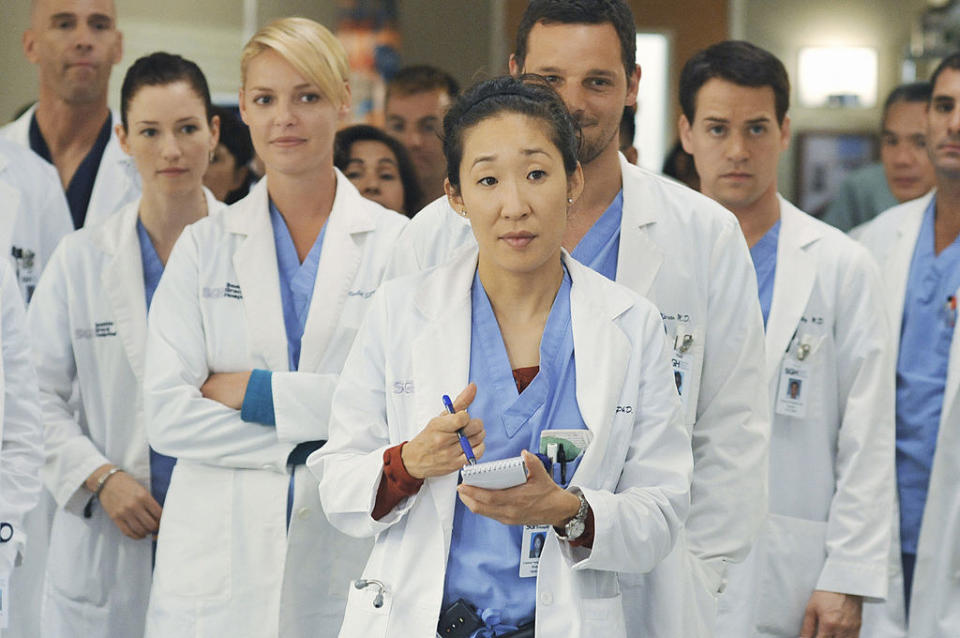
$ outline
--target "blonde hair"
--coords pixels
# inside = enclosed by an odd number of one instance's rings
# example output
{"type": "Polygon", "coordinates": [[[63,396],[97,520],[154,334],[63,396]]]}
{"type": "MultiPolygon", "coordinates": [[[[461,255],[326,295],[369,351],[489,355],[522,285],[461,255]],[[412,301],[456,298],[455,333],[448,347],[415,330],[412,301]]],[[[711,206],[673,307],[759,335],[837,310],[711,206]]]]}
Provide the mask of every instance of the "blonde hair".
{"type": "Polygon", "coordinates": [[[349,70],[345,49],[338,39],[322,25],[312,20],[298,17],[289,17],[276,20],[260,29],[245,46],[241,55],[241,66],[242,80],[245,85],[247,67],[252,59],[268,49],[275,51],[306,79],[319,87],[326,98],[338,106],[342,105],[349,98],[346,86],[349,70]]]}

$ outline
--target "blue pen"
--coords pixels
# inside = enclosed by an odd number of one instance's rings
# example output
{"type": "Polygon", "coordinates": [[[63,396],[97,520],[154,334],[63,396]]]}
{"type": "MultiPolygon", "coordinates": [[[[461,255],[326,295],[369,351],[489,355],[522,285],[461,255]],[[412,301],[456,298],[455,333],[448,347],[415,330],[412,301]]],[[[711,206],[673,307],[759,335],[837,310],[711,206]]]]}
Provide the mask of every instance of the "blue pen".
{"type": "MultiPolygon", "coordinates": [[[[467,459],[469,465],[476,465],[477,462],[473,451],[468,439],[465,435],[463,429],[457,431],[458,438],[462,449],[467,459]]],[[[449,414],[457,414],[451,400],[448,395],[443,395],[442,400],[445,407],[449,414]]]]}

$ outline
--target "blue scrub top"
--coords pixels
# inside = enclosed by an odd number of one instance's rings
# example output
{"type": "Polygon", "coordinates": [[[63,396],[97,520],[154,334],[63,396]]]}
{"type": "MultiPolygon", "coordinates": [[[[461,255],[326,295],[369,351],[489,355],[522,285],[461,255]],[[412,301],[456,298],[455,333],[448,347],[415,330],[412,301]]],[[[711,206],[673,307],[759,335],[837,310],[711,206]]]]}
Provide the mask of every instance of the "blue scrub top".
{"type": "Polygon", "coordinates": [[[623,193],[622,188],[606,210],[588,231],[573,250],[571,256],[590,268],[611,280],[616,280],[623,205],[623,193]]]}
{"type": "MultiPolygon", "coordinates": [[[[138,218],[137,223],[137,231],[140,247],[147,310],[148,311],[165,266],[160,259],[144,226],[138,218]]],[[[176,462],[176,458],[160,454],[150,447],[149,451],[150,463],[151,495],[163,507],[168,489],[172,472],[176,462]]]]}
{"type": "Polygon", "coordinates": [[[309,252],[301,265],[296,248],[284,219],[271,200],[270,205],[270,217],[273,230],[278,264],[282,305],[288,344],[288,364],[291,371],[298,370],[301,348],[301,342],[316,280],[322,245],[325,236],[326,224],[322,228],[309,252]]]}
{"type": "Polygon", "coordinates": [[[949,298],[955,295],[960,287],[960,237],[938,255],[934,254],[934,220],[936,199],[934,196],[925,212],[910,268],[903,311],[897,372],[896,403],[896,459],[902,553],[915,554],[925,505],[944,398],[950,346],[954,331],[955,317],[948,308],[949,298]]]}
{"type": "MultiPolygon", "coordinates": [[[[299,369],[302,338],[312,299],[326,226],[324,225],[307,255],[301,263],[288,228],[282,215],[271,200],[270,205],[270,217],[273,230],[278,266],[282,307],[288,347],[288,365],[291,372],[299,369]]],[[[288,462],[295,467],[302,464],[311,452],[320,447],[320,442],[305,442],[298,445],[291,453],[288,462]]],[[[293,503],[295,469],[292,469],[288,491],[286,520],[289,527],[293,503]]],[[[272,383],[268,389],[272,394],[272,383]]]]}
{"type": "MultiPolygon", "coordinates": [[[[81,228],[85,221],[87,210],[104,151],[110,139],[112,128],[112,115],[108,114],[95,142],[76,170],[65,192],[74,226],[74,228],[81,228]]],[[[52,164],[52,157],[47,144],[41,133],[34,114],[31,119],[28,135],[30,148],[48,162],[52,164]]]]}
{"type": "MultiPolygon", "coordinates": [[[[486,433],[483,462],[519,456],[523,448],[535,453],[539,448],[540,432],[546,429],[586,429],[576,399],[576,379],[569,297],[571,281],[567,271],[554,301],[541,339],[539,372],[521,394],[517,388],[498,323],[478,275],[474,279],[472,290],[472,322],[469,378],[477,384],[477,395],[469,409],[471,417],[483,419],[486,433]]],[[[471,513],[458,498],[456,502],[451,545],[445,577],[444,608],[461,597],[475,605],[487,624],[498,628],[515,627],[533,619],[535,608],[536,578],[519,578],[522,526],[502,524],[492,519],[471,513]]],[[[568,466],[568,482],[576,470],[577,463],[568,466]]]]}
{"type": "Polygon", "coordinates": [[[779,235],[781,223],[779,219],[761,238],[750,250],[751,256],[756,272],[759,296],[764,326],[766,327],[771,306],[776,272],[779,235]]]}

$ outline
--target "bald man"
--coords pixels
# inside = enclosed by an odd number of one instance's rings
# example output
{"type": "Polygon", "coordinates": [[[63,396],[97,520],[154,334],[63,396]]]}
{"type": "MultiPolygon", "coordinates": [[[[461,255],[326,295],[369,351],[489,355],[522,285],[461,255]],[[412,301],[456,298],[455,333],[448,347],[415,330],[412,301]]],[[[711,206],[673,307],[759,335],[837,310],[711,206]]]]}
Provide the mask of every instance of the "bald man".
{"type": "Polygon", "coordinates": [[[139,180],[131,160],[121,150],[113,132],[114,116],[106,105],[110,71],[122,56],[122,34],[116,29],[116,12],[113,0],[32,0],[31,21],[22,38],[24,55],[37,69],[39,92],[37,103],[16,121],[0,130],[0,134],[30,149],[55,166],[66,195],[75,229],[83,226],[88,219],[94,220],[107,216],[139,194],[139,180]]]}

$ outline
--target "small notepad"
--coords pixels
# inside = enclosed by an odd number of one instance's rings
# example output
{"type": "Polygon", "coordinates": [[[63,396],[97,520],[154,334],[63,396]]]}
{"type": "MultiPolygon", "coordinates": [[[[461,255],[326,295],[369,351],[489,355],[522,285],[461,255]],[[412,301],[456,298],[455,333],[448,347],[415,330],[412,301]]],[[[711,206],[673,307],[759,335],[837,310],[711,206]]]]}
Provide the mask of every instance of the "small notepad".
{"type": "Polygon", "coordinates": [[[525,483],[527,479],[527,470],[522,456],[506,459],[493,461],[464,466],[461,472],[462,480],[464,484],[470,485],[487,489],[505,489],[525,483]]]}

